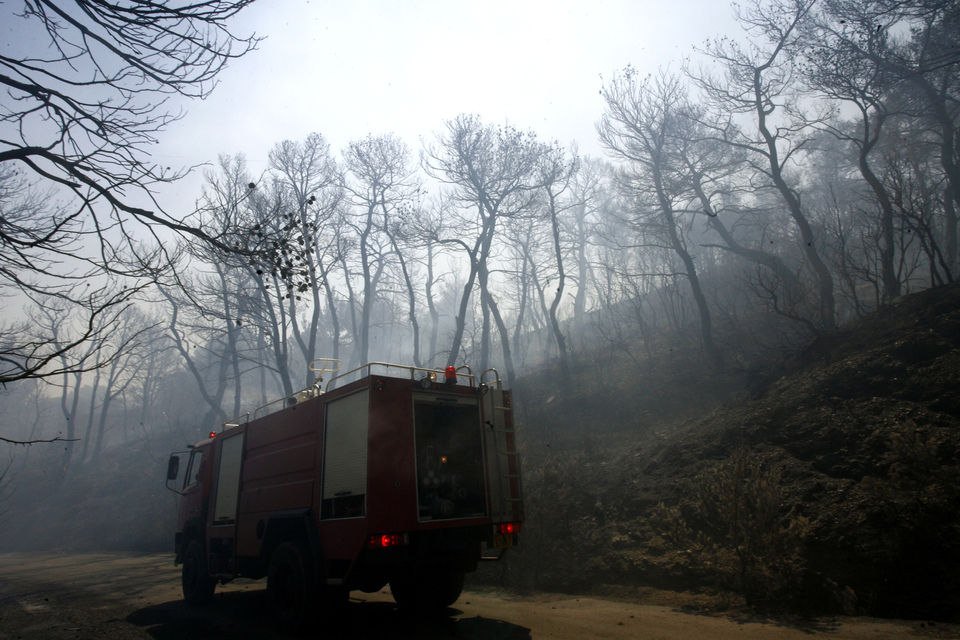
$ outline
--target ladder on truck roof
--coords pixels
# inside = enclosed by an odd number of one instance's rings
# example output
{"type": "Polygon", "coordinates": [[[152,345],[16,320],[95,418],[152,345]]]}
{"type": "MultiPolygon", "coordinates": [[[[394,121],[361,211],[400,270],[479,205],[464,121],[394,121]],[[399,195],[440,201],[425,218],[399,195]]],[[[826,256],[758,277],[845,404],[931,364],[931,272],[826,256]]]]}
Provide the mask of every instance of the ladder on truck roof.
{"type": "Polygon", "coordinates": [[[498,484],[497,502],[494,506],[494,519],[503,522],[519,520],[523,513],[523,494],[519,452],[517,448],[515,426],[512,420],[509,429],[507,425],[506,412],[512,412],[512,407],[505,404],[501,381],[495,369],[489,369],[480,374],[480,388],[494,389],[497,393],[481,392],[484,404],[484,411],[493,433],[493,440],[498,476],[501,480],[498,484]],[[488,372],[493,372],[495,379],[492,384],[486,384],[482,381],[488,372]]]}

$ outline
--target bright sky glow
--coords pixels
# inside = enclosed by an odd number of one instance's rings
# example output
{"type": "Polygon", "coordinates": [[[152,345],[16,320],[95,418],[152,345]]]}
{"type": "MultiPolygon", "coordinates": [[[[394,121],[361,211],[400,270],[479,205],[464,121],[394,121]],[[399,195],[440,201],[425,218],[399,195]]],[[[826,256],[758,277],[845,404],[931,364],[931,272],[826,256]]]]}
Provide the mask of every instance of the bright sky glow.
{"type": "MultiPolygon", "coordinates": [[[[260,49],[233,63],[221,77],[220,85],[209,100],[182,104],[189,114],[164,134],[155,150],[157,162],[179,166],[215,161],[219,153],[245,153],[252,172],[266,170],[268,149],[284,139],[301,140],[314,131],[324,134],[336,155],[348,142],[370,134],[396,133],[418,152],[421,138],[430,139],[445,121],[461,113],[477,113],[487,122],[534,130],[542,140],[576,141],[583,154],[602,155],[593,126],[602,113],[601,79],[630,64],[643,74],[667,65],[679,72],[681,59],[710,36],[738,33],[726,2],[667,2],[647,0],[484,0],[413,0],[406,2],[347,0],[256,2],[230,24],[235,33],[267,36],[260,49]]],[[[190,205],[199,193],[200,177],[187,179],[161,201],[177,208],[190,205]]]]}

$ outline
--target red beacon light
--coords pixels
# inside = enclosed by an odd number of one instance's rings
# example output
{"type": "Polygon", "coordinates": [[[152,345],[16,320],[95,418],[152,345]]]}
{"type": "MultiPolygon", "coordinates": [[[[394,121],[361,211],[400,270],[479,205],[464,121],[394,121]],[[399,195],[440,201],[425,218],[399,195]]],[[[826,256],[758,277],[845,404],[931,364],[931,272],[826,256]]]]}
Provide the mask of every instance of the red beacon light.
{"type": "Polygon", "coordinates": [[[216,432],[212,431],[209,433],[209,437],[212,439],[216,437],[216,432]]]}
{"type": "Polygon", "coordinates": [[[455,384],[457,381],[456,368],[452,365],[446,367],[445,372],[445,382],[449,384],[455,384]]]}

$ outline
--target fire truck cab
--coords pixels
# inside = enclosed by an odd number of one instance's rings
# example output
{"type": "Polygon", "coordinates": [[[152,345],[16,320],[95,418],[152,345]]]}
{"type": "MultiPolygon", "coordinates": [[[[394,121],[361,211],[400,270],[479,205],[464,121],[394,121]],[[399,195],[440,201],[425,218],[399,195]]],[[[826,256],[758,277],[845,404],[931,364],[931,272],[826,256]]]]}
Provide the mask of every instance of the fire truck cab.
{"type": "Polygon", "coordinates": [[[499,558],[503,551],[517,544],[523,513],[521,478],[510,391],[503,389],[497,372],[490,369],[476,379],[465,367],[443,371],[375,362],[323,382],[323,375],[339,371],[339,360],[317,360],[310,365],[319,375],[314,385],[225,424],[189,450],[171,455],[166,485],[181,495],[175,544],[176,563],[181,565],[184,600],[197,605],[210,602],[217,582],[224,584],[238,577],[267,578],[267,590],[282,624],[289,626],[305,625],[318,607],[346,600],[351,590],[374,592],[389,584],[398,606],[423,610],[446,608],[459,598],[465,573],[476,569],[480,561],[499,558]]]}

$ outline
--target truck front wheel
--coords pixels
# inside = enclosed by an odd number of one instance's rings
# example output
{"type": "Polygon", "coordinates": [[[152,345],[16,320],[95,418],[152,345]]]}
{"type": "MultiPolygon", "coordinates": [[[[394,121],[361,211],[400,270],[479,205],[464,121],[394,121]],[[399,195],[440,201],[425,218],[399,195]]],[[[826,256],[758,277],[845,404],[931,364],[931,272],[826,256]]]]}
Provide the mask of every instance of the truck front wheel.
{"type": "Polygon", "coordinates": [[[311,567],[309,550],[304,543],[297,541],[288,541],[279,545],[273,553],[269,564],[267,580],[267,589],[280,625],[288,629],[295,630],[301,629],[307,624],[319,601],[319,593],[311,578],[311,567]]]}
{"type": "Polygon", "coordinates": [[[390,581],[390,585],[393,596],[398,605],[404,609],[420,611],[438,611],[453,605],[461,595],[464,582],[464,572],[445,569],[433,569],[401,575],[390,581]]]}
{"type": "Polygon", "coordinates": [[[216,584],[216,579],[210,577],[202,544],[198,539],[193,539],[188,544],[184,552],[182,568],[182,588],[184,600],[191,605],[201,606],[209,604],[212,600],[216,584]]]}

